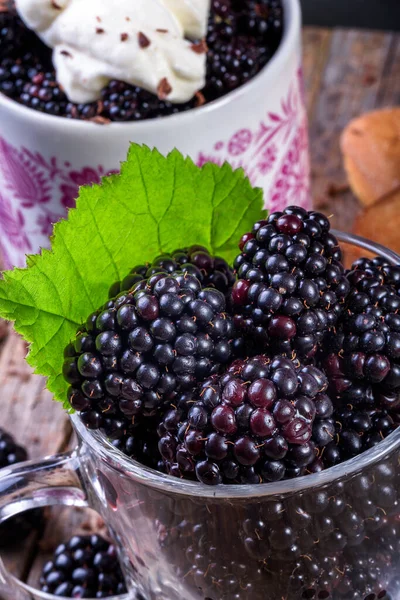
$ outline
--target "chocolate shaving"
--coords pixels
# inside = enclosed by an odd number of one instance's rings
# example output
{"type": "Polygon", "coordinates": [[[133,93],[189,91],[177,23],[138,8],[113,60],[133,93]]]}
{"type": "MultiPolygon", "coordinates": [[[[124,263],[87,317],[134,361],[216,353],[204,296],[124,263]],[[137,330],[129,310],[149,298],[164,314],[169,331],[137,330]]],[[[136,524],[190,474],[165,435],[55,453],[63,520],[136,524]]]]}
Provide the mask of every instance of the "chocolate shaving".
{"type": "Polygon", "coordinates": [[[167,29],[163,29],[160,28],[156,29],[157,32],[162,33],[168,33],[168,30],[167,29]]]}
{"type": "Polygon", "coordinates": [[[167,78],[164,77],[160,82],[157,88],[157,94],[159,99],[161,100],[165,100],[170,93],[172,92],[172,88],[167,78]]]}
{"type": "Polygon", "coordinates": [[[208,51],[208,47],[205,40],[203,38],[200,42],[192,44],[191,47],[191,48],[195,53],[199,54],[203,54],[207,52],[208,51]]]}
{"type": "Polygon", "coordinates": [[[67,57],[72,58],[72,54],[66,50],[61,50],[60,54],[67,57]]]}
{"type": "Polygon", "coordinates": [[[96,28],[96,32],[97,34],[101,34],[105,33],[105,30],[102,28],[96,28]]]}
{"type": "Polygon", "coordinates": [[[53,8],[57,10],[61,10],[61,6],[58,4],[57,3],[55,0],[51,0],[51,4],[53,8]]]}
{"type": "Polygon", "coordinates": [[[111,120],[102,116],[98,115],[90,119],[91,122],[102,125],[106,125],[112,122],[111,121],[111,120]]]}
{"type": "Polygon", "coordinates": [[[127,41],[129,36],[128,33],[121,33],[121,41],[123,42],[127,41]]]}
{"type": "Polygon", "coordinates": [[[199,107],[205,104],[206,101],[204,95],[201,93],[203,92],[197,91],[195,95],[195,106],[198,107],[199,107]]]}
{"type": "Polygon", "coordinates": [[[96,18],[97,22],[101,23],[102,21],[101,17],[100,16],[96,16],[96,18]]]}
{"type": "Polygon", "coordinates": [[[145,48],[149,46],[150,46],[151,43],[149,39],[144,33],[140,32],[138,32],[138,39],[139,45],[141,48],[145,48]]]}

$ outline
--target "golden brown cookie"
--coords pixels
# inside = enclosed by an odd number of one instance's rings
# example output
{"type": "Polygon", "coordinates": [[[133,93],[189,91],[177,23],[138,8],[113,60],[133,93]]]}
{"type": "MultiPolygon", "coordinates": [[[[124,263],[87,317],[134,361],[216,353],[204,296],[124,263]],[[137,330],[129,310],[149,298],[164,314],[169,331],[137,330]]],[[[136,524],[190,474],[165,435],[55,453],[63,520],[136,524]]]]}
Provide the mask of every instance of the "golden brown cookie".
{"type": "Polygon", "coordinates": [[[394,194],[388,199],[373,205],[363,211],[356,220],[354,227],[354,233],[378,242],[400,254],[400,191],[396,194],[394,194]]]}
{"type": "Polygon", "coordinates": [[[341,140],[341,146],[344,157],[344,161],[350,184],[355,194],[365,206],[369,206],[385,198],[396,190],[400,191],[400,107],[386,109],[364,114],[350,123],[343,132],[341,140]]]}

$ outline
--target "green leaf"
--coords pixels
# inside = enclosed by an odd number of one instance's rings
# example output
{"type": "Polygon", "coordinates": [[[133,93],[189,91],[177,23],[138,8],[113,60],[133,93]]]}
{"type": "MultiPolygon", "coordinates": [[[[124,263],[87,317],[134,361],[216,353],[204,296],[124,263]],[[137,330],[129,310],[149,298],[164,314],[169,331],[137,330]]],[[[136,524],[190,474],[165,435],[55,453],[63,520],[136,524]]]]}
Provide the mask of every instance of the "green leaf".
{"type": "Polygon", "coordinates": [[[48,387],[68,409],[66,394],[68,386],[62,377],[63,349],[75,336],[77,328],[89,315],[106,301],[109,287],[115,281],[123,278],[133,266],[153,259],[158,254],[193,244],[205,245],[213,253],[232,261],[237,252],[237,243],[241,235],[250,229],[254,222],[263,217],[261,189],[253,189],[242,170],[233,171],[229,165],[206,164],[203,168],[196,167],[193,162],[175,150],[165,158],[158,151],[132,144],[120,174],[104,178],[101,185],[81,188],[75,209],[69,211],[68,218],[55,225],[51,250],[42,251],[41,255],[28,256],[27,269],[16,269],[4,273],[4,280],[0,281],[0,316],[15,322],[15,329],[31,344],[28,360],[37,373],[48,377],[48,387]]]}

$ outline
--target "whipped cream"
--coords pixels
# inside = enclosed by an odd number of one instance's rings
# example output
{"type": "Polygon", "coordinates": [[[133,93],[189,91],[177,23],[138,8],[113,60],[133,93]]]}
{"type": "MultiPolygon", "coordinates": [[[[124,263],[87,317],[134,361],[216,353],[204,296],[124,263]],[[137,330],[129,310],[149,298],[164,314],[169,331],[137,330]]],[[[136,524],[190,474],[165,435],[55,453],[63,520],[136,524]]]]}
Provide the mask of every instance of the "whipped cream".
{"type": "Polygon", "coordinates": [[[53,49],[53,62],[56,70],[57,80],[64,90],[69,100],[75,103],[88,103],[100,98],[102,89],[110,80],[115,79],[141,87],[173,103],[182,103],[190,100],[205,85],[206,71],[206,47],[204,43],[194,43],[184,38],[197,39],[205,38],[211,0],[16,0],[17,10],[26,25],[38,35],[44,43],[53,49]]]}

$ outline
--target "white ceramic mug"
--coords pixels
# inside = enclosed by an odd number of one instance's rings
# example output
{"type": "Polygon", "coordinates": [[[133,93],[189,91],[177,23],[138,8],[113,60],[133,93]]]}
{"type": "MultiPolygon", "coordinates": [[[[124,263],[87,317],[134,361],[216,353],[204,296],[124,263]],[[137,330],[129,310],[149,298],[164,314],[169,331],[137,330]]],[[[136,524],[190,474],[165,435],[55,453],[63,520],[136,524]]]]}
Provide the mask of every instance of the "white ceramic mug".
{"type": "Polygon", "coordinates": [[[25,107],[0,94],[0,246],[6,268],[25,265],[25,255],[38,252],[41,247],[47,247],[53,223],[65,216],[67,208],[73,207],[79,185],[99,183],[101,176],[119,169],[120,162],[125,159],[130,141],[145,144],[166,153],[176,148],[193,159],[199,166],[209,161],[221,164],[226,160],[234,167],[244,167],[253,185],[264,188],[266,208],[277,210],[294,203],[308,208],[311,202],[307,126],[301,67],[301,15],[299,0],[283,0],[285,12],[285,34],[279,49],[265,68],[247,84],[220,99],[195,110],[167,117],[134,122],[102,125],[47,115],[25,107]]]}

